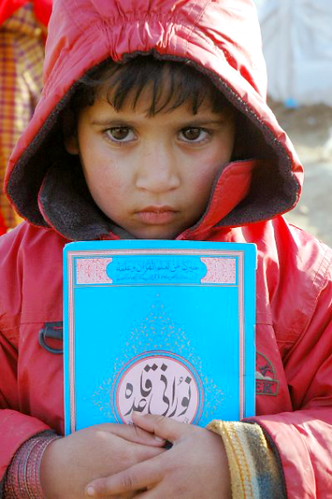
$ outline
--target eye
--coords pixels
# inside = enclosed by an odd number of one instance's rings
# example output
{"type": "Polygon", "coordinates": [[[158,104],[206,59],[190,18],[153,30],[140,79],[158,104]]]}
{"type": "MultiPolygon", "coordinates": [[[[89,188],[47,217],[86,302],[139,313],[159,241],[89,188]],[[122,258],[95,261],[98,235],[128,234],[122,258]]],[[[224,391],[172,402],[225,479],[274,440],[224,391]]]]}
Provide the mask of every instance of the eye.
{"type": "Polygon", "coordinates": [[[105,133],[109,139],[115,142],[123,143],[124,142],[129,142],[135,139],[136,137],[133,130],[131,128],[124,126],[121,126],[117,127],[113,127],[106,130],[105,133]]]}
{"type": "Polygon", "coordinates": [[[181,138],[188,142],[192,142],[197,143],[202,142],[206,140],[210,134],[209,133],[206,129],[199,127],[188,127],[181,130],[180,135],[181,138]]]}

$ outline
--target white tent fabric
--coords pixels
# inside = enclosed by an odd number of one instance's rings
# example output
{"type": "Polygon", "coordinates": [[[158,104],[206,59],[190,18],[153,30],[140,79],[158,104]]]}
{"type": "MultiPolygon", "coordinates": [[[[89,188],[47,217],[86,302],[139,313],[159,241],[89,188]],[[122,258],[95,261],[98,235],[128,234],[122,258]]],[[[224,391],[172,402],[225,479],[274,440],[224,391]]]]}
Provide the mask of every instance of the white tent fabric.
{"type": "Polygon", "coordinates": [[[322,103],[332,106],[332,0],[255,0],[258,10],[261,25],[263,41],[263,47],[267,65],[269,81],[268,88],[269,94],[274,100],[301,105],[322,103]]]}

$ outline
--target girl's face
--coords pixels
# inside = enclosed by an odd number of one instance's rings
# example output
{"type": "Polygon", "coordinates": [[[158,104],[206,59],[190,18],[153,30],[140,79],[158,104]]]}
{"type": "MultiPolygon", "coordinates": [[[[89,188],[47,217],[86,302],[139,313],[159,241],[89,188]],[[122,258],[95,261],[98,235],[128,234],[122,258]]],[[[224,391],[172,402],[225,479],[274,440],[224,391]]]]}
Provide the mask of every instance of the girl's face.
{"type": "Polygon", "coordinates": [[[67,139],[66,149],[73,154],[79,154],[88,187],[98,207],[118,226],[126,231],[129,237],[147,239],[173,239],[200,219],[207,205],[214,180],[221,167],[230,160],[234,143],[235,127],[233,114],[229,108],[222,112],[213,112],[208,102],[203,102],[196,115],[186,103],[174,110],[162,112],[150,117],[146,112],[150,104],[149,91],[145,89],[133,110],[129,97],[121,110],[116,111],[105,98],[100,96],[93,105],[85,108],[79,114],[76,135],[67,139]]]}

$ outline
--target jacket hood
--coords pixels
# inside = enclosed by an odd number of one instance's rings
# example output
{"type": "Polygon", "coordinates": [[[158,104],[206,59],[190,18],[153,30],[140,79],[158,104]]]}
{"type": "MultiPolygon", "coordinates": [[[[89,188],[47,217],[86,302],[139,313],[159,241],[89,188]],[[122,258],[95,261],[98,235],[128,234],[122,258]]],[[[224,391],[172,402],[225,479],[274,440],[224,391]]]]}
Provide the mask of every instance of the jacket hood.
{"type": "Polygon", "coordinates": [[[134,55],[151,53],[160,59],[189,60],[200,71],[208,75],[217,87],[243,115],[243,126],[248,128],[248,137],[253,137],[250,156],[256,159],[247,191],[242,192],[248,178],[239,181],[243,176],[242,162],[234,162],[227,167],[216,181],[209,206],[202,218],[206,229],[215,225],[225,227],[241,225],[269,219],[294,207],[300,196],[302,177],[302,168],[290,141],[266,103],[266,69],[262,53],[260,29],[253,0],[100,0],[55,0],[49,26],[44,69],[44,89],[31,121],[18,143],[10,159],[6,180],[6,192],[19,214],[34,225],[52,227],[70,239],[95,239],[106,236],[111,229],[110,222],[95,205],[88,191],[79,166],[62,147],[61,114],[77,88],[77,81],[89,70],[109,58],[121,63],[134,55]],[[221,193],[232,192],[233,202],[229,202],[226,210],[221,208],[221,193]]]}

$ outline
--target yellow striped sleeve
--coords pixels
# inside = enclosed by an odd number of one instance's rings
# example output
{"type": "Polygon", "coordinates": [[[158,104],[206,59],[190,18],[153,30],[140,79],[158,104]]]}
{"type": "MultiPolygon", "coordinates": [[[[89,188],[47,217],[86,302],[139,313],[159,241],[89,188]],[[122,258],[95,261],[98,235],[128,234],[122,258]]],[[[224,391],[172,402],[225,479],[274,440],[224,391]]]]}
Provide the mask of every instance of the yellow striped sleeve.
{"type": "Polygon", "coordinates": [[[211,422],[208,428],[221,436],[224,443],[228,459],[231,479],[232,491],[232,497],[236,499],[280,499],[286,498],[285,488],[282,470],[280,468],[276,457],[273,451],[270,447],[261,427],[257,424],[253,423],[235,422],[228,422],[216,420],[211,422]]]}

